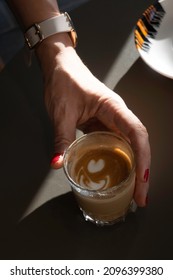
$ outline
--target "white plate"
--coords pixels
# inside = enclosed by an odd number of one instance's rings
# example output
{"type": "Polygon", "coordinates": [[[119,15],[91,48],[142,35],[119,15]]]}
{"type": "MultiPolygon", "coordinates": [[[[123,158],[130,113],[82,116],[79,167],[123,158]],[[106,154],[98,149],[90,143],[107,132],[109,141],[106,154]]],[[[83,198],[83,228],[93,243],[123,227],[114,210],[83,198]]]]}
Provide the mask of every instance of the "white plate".
{"type": "Polygon", "coordinates": [[[170,78],[173,78],[173,0],[160,0],[151,6],[144,12],[142,16],[138,21],[135,30],[135,42],[140,55],[145,62],[152,68],[161,74],[170,78]],[[155,23],[152,21],[155,20],[155,23]]]}

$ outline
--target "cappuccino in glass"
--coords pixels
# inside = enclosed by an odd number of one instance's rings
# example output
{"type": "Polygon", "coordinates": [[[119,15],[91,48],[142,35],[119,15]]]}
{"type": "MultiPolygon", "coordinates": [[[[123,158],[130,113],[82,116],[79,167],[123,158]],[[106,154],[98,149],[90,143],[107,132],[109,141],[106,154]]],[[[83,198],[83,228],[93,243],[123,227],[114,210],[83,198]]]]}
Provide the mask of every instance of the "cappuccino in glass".
{"type": "Polygon", "coordinates": [[[131,206],[135,184],[135,164],[133,152],[128,142],[119,136],[109,132],[96,132],[81,136],[67,150],[64,157],[64,169],[80,208],[82,211],[85,219],[93,222],[99,225],[113,224],[121,220],[124,220],[131,206]]]}

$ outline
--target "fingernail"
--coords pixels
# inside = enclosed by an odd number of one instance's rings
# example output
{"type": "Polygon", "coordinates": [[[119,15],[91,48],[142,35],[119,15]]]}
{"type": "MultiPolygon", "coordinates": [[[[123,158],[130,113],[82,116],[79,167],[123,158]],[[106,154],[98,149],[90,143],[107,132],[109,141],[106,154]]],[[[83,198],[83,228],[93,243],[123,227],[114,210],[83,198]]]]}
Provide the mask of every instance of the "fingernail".
{"type": "Polygon", "coordinates": [[[51,165],[53,165],[60,160],[60,158],[64,155],[59,153],[58,153],[56,154],[55,154],[51,161],[51,165]]]}
{"type": "Polygon", "coordinates": [[[144,181],[147,182],[148,182],[149,176],[149,169],[146,169],[144,175],[144,181]]]}

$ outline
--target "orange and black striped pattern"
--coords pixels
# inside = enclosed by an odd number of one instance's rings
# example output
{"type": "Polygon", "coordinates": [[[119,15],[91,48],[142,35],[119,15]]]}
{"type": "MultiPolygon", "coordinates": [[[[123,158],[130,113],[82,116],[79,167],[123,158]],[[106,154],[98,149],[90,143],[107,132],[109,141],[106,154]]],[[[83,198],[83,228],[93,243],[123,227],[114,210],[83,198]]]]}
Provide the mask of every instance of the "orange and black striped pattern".
{"type": "Polygon", "coordinates": [[[162,19],[165,14],[165,12],[163,8],[159,2],[156,2],[156,3],[152,5],[144,12],[142,16],[138,21],[134,32],[135,34],[135,43],[137,48],[142,50],[147,51],[150,49],[151,42],[149,38],[153,38],[154,39],[156,35],[162,19]]]}

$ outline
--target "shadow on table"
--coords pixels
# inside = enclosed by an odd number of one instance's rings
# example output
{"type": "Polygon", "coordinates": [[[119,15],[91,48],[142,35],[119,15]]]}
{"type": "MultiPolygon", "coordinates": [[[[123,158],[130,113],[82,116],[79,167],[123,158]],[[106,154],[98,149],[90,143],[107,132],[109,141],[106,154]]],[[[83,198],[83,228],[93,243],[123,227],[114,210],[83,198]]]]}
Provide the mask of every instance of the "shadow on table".
{"type": "Polygon", "coordinates": [[[172,259],[172,244],[169,242],[173,236],[169,229],[165,235],[165,230],[167,230],[168,222],[164,220],[163,214],[158,218],[157,214],[161,214],[156,205],[152,208],[140,209],[135,213],[129,215],[124,223],[108,227],[97,227],[89,222],[85,222],[71,192],[53,199],[41,206],[20,223],[14,232],[11,232],[10,238],[5,238],[1,247],[1,256],[6,259],[116,259],[172,259]]]}
{"type": "Polygon", "coordinates": [[[146,221],[141,221],[142,225],[142,231],[139,232],[137,237],[140,241],[140,246],[144,245],[141,252],[139,255],[145,256],[147,258],[160,258],[164,259],[173,257],[173,243],[172,239],[173,233],[173,226],[172,219],[173,207],[172,200],[173,196],[172,179],[173,133],[171,121],[173,117],[173,80],[165,77],[154,71],[150,68],[139,58],[119,82],[115,88],[115,91],[118,92],[125,101],[128,106],[139,118],[144,124],[148,130],[151,147],[152,162],[151,163],[149,199],[149,204],[146,210],[144,210],[146,217],[146,221]]]}
{"type": "Polygon", "coordinates": [[[81,213],[77,206],[71,191],[46,203],[31,214],[21,222],[12,235],[10,241],[4,242],[3,246],[4,250],[1,249],[1,254],[3,254],[3,258],[22,259],[105,259],[128,258],[133,246],[133,243],[140,226],[138,219],[144,213],[138,212],[137,215],[129,215],[126,222],[117,226],[107,227],[98,227],[88,222],[85,222],[81,213]]]}
{"type": "Polygon", "coordinates": [[[140,1],[136,0],[126,1],[119,1],[111,0],[107,1],[103,0],[91,0],[78,9],[76,9],[70,13],[77,31],[78,35],[78,43],[77,50],[80,56],[95,76],[96,75],[99,79],[103,80],[105,76],[108,72],[112,64],[117,58],[133,29],[138,19],[146,8],[154,1],[152,0],[144,0],[140,1]]]}
{"type": "Polygon", "coordinates": [[[28,205],[43,182],[50,169],[50,161],[53,150],[53,132],[44,105],[42,89],[42,81],[36,60],[31,67],[27,68],[23,60],[23,52],[13,60],[0,74],[0,125],[1,129],[0,146],[0,153],[1,157],[0,166],[0,223],[1,229],[0,234],[9,230],[20,219],[28,205]]]}
{"type": "Polygon", "coordinates": [[[133,65],[119,82],[114,89],[124,100],[130,109],[134,112],[147,128],[149,134],[149,138],[151,146],[152,158],[151,180],[152,180],[159,185],[161,190],[164,190],[166,184],[171,184],[172,157],[173,153],[173,131],[171,128],[171,120],[173,116],[173,80],[165,77],[154,71],[149,67],[139,58],[133,65]],[[161,186],[161,178],[164,178],[165,182],[161,186]]]}

